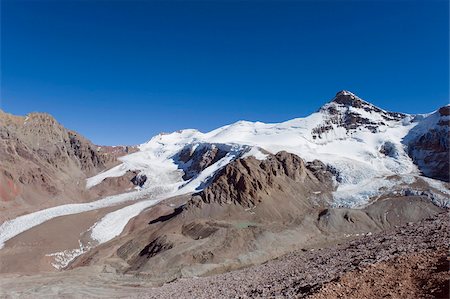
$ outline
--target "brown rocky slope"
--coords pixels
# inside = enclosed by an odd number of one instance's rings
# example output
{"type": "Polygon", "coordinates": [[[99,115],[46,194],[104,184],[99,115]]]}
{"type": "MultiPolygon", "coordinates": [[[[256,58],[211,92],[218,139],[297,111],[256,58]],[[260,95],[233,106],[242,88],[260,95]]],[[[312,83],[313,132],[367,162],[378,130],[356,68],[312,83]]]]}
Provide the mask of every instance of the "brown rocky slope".
{"type": "Polygon", "coordinates": [[[152,289],[138,295],[139,298],[164,298],[175,296],[186,298],[400,298],[448,298],[450,277],[449,264],[447,256],[449,248],[448,241],[449,222],[447,213],[443,213],[414,224],[409,224],[376,234],[364,236],[342,244],[323,249],[300,251],[289,254],[279,259],[257,266],[216,276],[193,279],[182,279],[156,289],[152,289]]]}
{"type": "Polygon", "coordinates": [[[12,216],[62,203],[83,201],[95,197],[96,194],[85,192],[85,178],[106,169],[118,163],[117,157],[136,150],[132,147],[119,147],[97,146],[77,133],[66,129],[47,113],[31,113],[24,117],[11,115],[0,110],[0,211],[5,215],[12,216]]]}
{"type": "Polygon", "coordinates": [[[45,275],[23,276],[14,275],[0,279],[0,298],[18,297],[27,298],[70,298],[74,297],[93,298],[109,298],[113,297],[134,298],[321,298],[351,298],[355,299],[376,298],[448,298],[450,273],[449,269],[448,252],[449,226],[448,213],[441,213],[418,222],[397,226],[379,233],[353,236],[344,240],[339,244],[317,247],[307,247],[263,264],[232,272],[206,277],[182,278],[155,288],[147,276],[125,275],[115,273],[111,267],[81,267],[74,270],[45,275]]]}

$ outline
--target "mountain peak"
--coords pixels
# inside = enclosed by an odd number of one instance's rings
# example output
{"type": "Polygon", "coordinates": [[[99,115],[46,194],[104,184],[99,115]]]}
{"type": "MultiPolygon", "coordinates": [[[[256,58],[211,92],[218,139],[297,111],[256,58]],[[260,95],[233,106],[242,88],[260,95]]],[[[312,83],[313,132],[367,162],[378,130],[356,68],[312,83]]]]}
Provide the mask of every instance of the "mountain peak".
{"type": "Polygon", "coordinates": [[[368,112],[376,112],[380,113],[385,111],[379,108],[372,104],[362,99],[353,93],[349,91],[345,90],[340,90],[335,96],[332,100],[328,102],[319,109],[319,111],[326,111],[332,114],[335,114],[341,112],[347,113],[349,109],[353,108],[360,109],[364,110],[368,112]]]}
{"type": "Polygon", "coordinates": [[[347,90],[343,90],[338,92],[334,98],[328,103],[321,107],[320,111],[327,111],[332,114],[336,114],[339,111],[346,113],[350,113],[349,108],[351,108],[351,113],[354,113],[358,110],[363,110],[369,113],[375,113],[380,115],[387,120],[395,120],[397,121],[404,118],[406,114],[387,111],[378,107],[373,104],[362,99],[353,93],[347,90]]]}
{"type": "Polygon", "coordinates": [[[347,90],[343,90],[339,91],[336,95],[336,97],[343,96],[349,96],[358,97],[355,94],[347,90]]]}
{"type": "Polygon", "coordinates": [[[362,108],[365,106],[375,106],[363,100],[351,92],[346,90],[343,90],[338,92],[331,102],[335,103],[349,107],[349,106],[357,108],[362,108]]]}
{"type": "Polygon", "coordinates": [[[370,103],[363,100],[351,92],[346,90],[343,90],[338,92],[334,98],[319,109],[319,112],[323,114],[324,118],[324,122],[314,129],[312,133],[314,139],[321,138],[324,133],[333,130],[333,126],[342,127],[348,131],[353,130],[365,129],[373,133],[379,132],[379,128],[382,126],[386,126],[390,123],[400,121],[408,115],[405,114],[386,111],[370,103]]]}

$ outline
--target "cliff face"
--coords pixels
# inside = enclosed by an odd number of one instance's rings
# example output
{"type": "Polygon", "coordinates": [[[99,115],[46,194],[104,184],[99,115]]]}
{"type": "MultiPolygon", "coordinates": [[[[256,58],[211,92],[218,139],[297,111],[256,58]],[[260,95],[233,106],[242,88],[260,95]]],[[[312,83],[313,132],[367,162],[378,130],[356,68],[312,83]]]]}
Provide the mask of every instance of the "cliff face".
{"type": "Polygon", "coordinates": [[[117,163],[117,157],[126,154],[134,149],[127,147],[103,147],[94,145],[87,139],[75,132],[66,129],[54,119],[51,115],[42,113],[31,113],[25,117],[15,116],[0,111],[0,199],[2,210],[14,207],[19,209],[26,206],[46,206],[45,201],[54,199],[62,203],[66,202],[86,200],[90,197],[84,190],[84,179],[103,170],[108,168],[117,163]]]}
{"type": "Polygon", "coordinates": [[[185,146],[174,158],[177,162],[179,166],[184,172],[183,179],[188,180],[194,177],[206,168],[210,166],[215,163],[221,159],[231,150],[231,146],[223,144],[216,144],[205,143],[201,144],[190,144],[185,146]]]}
{"type": "Polygon", "coordinates": [[[417,126],[413,128],[405,139],[408,149],[408,153],[420,170],[426,176],[448,182],[450,181],[449,174],[450,170],[449,165],[450,113],[450,106],[444,106],[434,113],[421,120],[417,126]]]}

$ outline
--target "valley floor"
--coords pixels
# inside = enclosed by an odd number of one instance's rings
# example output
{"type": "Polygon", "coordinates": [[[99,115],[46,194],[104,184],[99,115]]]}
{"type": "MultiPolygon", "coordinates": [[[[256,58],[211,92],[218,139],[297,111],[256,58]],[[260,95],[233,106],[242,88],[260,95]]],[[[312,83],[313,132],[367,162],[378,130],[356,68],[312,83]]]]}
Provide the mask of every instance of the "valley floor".
{"type": "Polygon", "coordinates": [[[27,298],[87,298],[91,297],[148,298],[318,298],[448,298],[450,276],[448,255],[449,245],[449,213],[443,213],[417,223],[412,223],[383,232],[354,239],[327,248],[305,249],[259,265],[218,275],[206,277],[180,279],[159,287],[153,287],[145,277],[139,276],[115,274],[109,267],[89,266],[61,272],[29,276],[9,275],[0,275],[0,298],[22,297],[27,298]]]}

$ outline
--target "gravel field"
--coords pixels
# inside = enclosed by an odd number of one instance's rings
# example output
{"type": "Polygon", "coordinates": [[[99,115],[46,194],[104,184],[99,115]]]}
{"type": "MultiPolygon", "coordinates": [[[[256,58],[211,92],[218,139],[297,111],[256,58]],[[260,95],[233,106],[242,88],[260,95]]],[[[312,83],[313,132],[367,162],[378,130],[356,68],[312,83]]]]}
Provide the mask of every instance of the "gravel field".
{"type": "Polygon", "coordinates": [[[56,273],[27,276],[8,275],[0,277],[0,298],[313,298],[317,299],[352,298],[448,298],[448,289],[450,274],[448,264],[449,234],[449,213],[443,213],[418,223],[410,224],[372,235],[360,236],[337,245],[322,249],[308,250],[301,250],[263,264],[214,276],[180,279],[159,287],[152,287],[144,276],[122,275],[92,267],[80,267],[73,270],[56,273]]]}
{"type": "MultiPolygon", "coordinates": [[[[138,296],[142,298],[288,298],[305,298],[324,291],[327,284],[339,281],[341,277],[347,274],[357,273],[374,264],[393,263],[400,257],[406,257],[410,255],[422,255],[426,257],[435,254],[445,255],[449,247],[449,223],[448,214],[444,213],[416,224],[411,224],[389,231],[359,238],[344,244],[320,250],[301,251],[287,255],[279,259],[260,265],[241,270],[214,276],[194,279],[181,279],[158,288],[154,288],[138,296]]],[[[392,289],[386,288],[385,293],[372,294],[376,297],[401,298],[391,294],[392,289]]],[[[446,260],[446,271],[441,272],[448,286],[448,260],[446,260]]],[[[355,293],[354,298],[364,298],[355,293]]],[[[415,294],[420,297],[427,298],[425,295],[415,294]]],[[[397,290],[401,290],[403,286],[399,285],[397,290]]],[[[353,297],[350,293],[346,297],[353,297]]]]}

